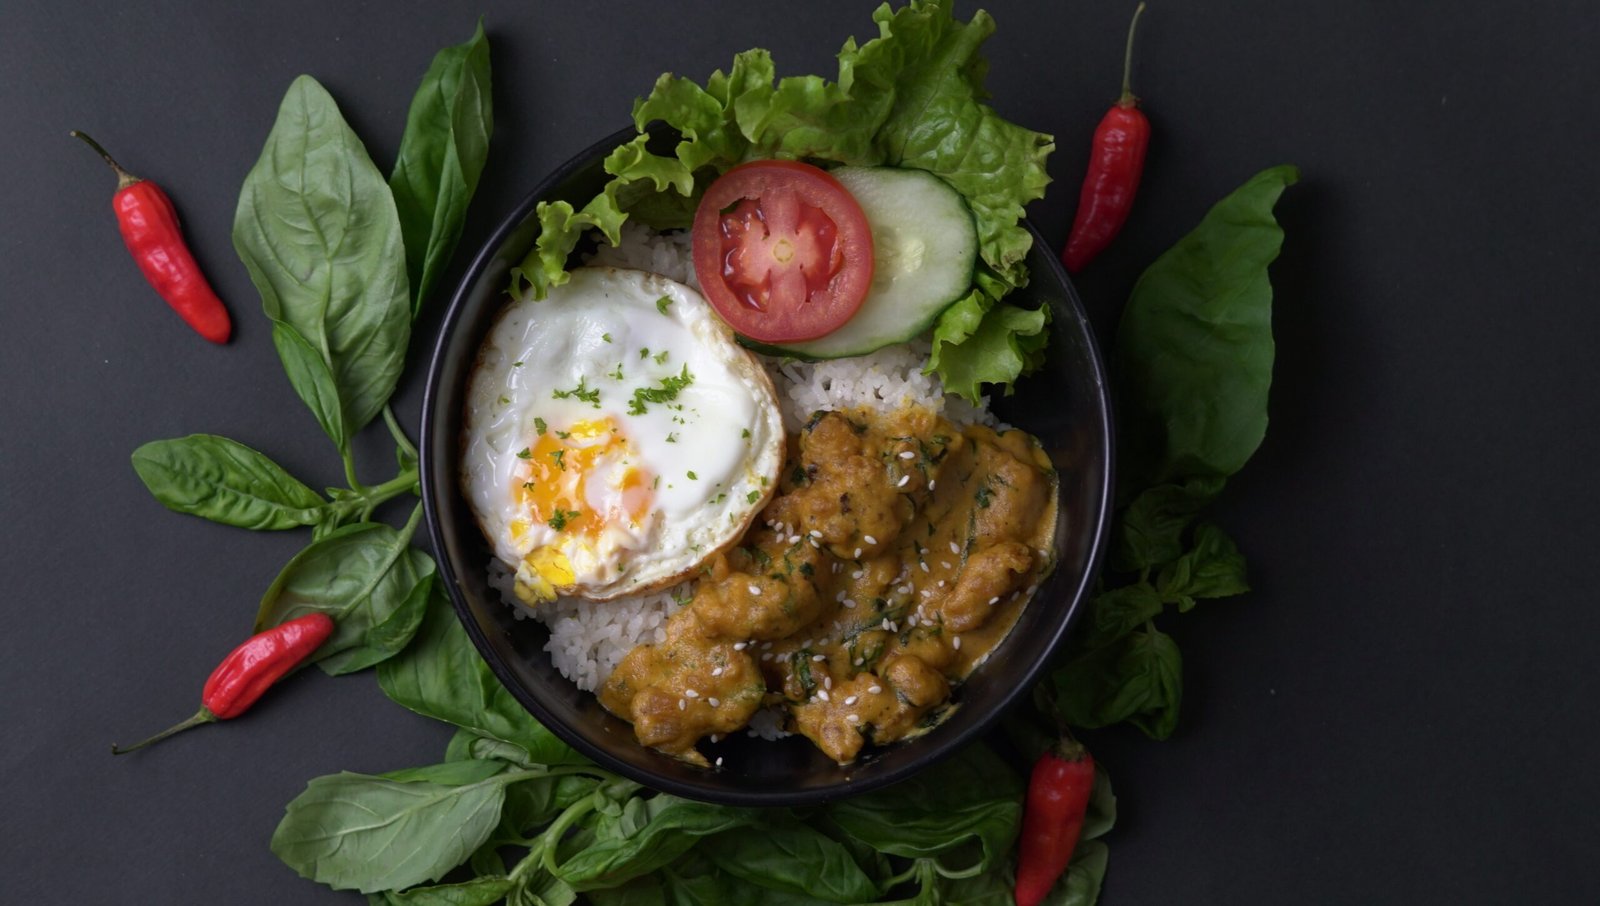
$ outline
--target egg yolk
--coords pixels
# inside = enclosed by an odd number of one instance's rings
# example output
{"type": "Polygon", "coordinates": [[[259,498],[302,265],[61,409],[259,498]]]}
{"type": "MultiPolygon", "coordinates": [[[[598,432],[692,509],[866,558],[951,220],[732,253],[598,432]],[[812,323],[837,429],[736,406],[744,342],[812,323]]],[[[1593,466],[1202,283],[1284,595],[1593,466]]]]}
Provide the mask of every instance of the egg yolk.
{"type": "Polygon", "coordinates": [[[512,524],[513,537],[520,541],[534,524],[544,525],[559,534],[557,539],[530,552],[524,559],[525,569],[519,571],[518,591],[525,600],[551,600],[558,588],[572,585],[576,576],[562,539],[580,539],[593,550],[605,527],[642,526],[652,506],[655,477],[637,463],[637,452],[612,418],[608,418],[578,421],[562,430],[550,424],[518,456],[523,462],[514,475],[513,498],[527,517],[512,524]]]}

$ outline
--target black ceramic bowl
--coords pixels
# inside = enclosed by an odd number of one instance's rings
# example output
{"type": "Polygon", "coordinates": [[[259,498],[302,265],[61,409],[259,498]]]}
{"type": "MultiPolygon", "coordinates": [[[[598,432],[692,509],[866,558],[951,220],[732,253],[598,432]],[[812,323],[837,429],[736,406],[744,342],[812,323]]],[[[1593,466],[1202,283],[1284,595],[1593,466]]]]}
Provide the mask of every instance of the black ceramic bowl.
{"type": "MultiPolygon", "coordinates": [[[[460,488],[460,437],[468,378],[480,344],[506,299],[508,274],[535,242],[537,202],[564,199],[579,207],[598,192],[607,177],[601,166],[605,154],[634,135],[625,129],[582,152],[545,179],[511,212],[474,260],[454,298],[441,329],[427,381],[423,415],[421,480],[427,520],[444,581],[466,630],[493,671],[522,704],[557,735],[601,765],[651,787],[690,798],[737,805],[799,805],[835,799],[885,785],[928,766],[986,730],[1036,681],[1082,606],[1098,565],[1110,509],[1111,429],[1103,367],[1088,322],[1061,266],[1036,233],[1028,264],[1032,279],[1015,300],[1024,305],[1050,305],[1054,314],[1046,366],[1018,383],[1015,395],[994,400],[997,416],[1038,436],[1060,471],[1061,502],[1057,541],[1058,564],[998,650],[954,694],[959,706],[944,722],[920,738],[870,752],[855,764],[839,767],[801,736],[770,743],[739,734],[702,749],[724,766],[714,770],[696,768],[638,745],[628,724],[606,713],[593,695],[579,690],[557,672],[543,648],[548,634],[535,620],[518,620],[485,581],[491,554],[460,488]]],[[[659,133],[654,139],[667,154],[675,137],[659,133]]]]}

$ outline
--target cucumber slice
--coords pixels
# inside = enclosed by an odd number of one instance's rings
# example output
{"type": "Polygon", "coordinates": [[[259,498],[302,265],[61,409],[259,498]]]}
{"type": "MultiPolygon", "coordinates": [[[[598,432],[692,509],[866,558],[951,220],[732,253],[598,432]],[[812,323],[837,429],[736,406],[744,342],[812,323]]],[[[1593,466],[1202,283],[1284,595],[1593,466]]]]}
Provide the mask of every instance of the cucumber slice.
{"type": "Polygon", "coordinates": [[[948,306],[971,292],[978,245],[975,222],[961,195],[933,174],[918,169],[843,167],[828,171],[850,191],[863,210],[873,235],[875,267],[872,285],[859,311],[838,330],[814,340],[785,345],[747,344],[763,351],[810,359],[827,359],[862,355],[922,334],[948,306]]]}

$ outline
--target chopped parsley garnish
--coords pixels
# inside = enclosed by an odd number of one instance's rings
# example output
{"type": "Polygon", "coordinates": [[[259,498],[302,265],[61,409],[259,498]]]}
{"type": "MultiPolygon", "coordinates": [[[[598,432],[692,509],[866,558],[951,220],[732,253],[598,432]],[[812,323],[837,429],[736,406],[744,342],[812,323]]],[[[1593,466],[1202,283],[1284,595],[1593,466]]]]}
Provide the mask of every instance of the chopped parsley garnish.
{"type": "Polygon", "coordinates": [[[664,295],[656,301],[656,307],[659,313],[666,315],[668,307],[674,302],[669,296],[664,295]]]}
{"type": "Polygon", "coordinates": [[[717,505],[723,502],[727,497],[727,493],[720,493],[711,501],[713,505],[717,505]]]}
{"type": "Polygon", "coordinates": [[[747,503],[753,504],[760,499],[761,493],[756,490],[752,490],[746,495],[747,503]]]}
{"type": "Polygon", "coordinates": [[[993,491],[986,480],[977,490],[974,495],[974,499],[979,508],[986,509],[992,504],[993,491]]]}
{"type": "Polygon", "coordinates": [[[532,481],[527,481],[522,484],[523,489],[528,490],[533,490],[535,487],[535,483],[532,481]]]}
{"type": "Polygon", "coordinates": [[[535,417],[534,422],[537,432],[541,437],[547,432],[547,423],[540,417],[535,417]]]}
{"type": "Polygon", "coordinates": [[[639,354],[640,359],[644,359],[648,357],[650,353],[648,347],[641,347],[639,354]]]}
{"type": "Polygon", "coordinates": [[[582,401],[591,403],[598,407],[600,393],[597,388],[588,388],[586,384],[586,378],[580,378],[579,384],[571,390],[554,390],[552,394],[555,399],[577,398],[582,401]]]}
{"type": "Polygon", "coordinates": [[[566,449],[558,449],[550,453],[551,456],[562,471],[565,471],[564,456],[566,449]]]}
{"type": "Polygon", "coordinates": [[[557,430],[555,433],[558,438],[563,439],[569,439],[572,433],[563,431],[557,430]]]}
{"type": "Polygon", "coordinates": [[[658,475],[654,477],[652,484],[652,489],[658,488],[660,483],[660,476],[658,475]]]}
{"type": "Polygon", "coordinates": [[[576,510],[568,511],[563,511],[558,506],[552,516],[548,521],[548,525],[553,529],[557,531],[562,531],[566,526],[570,520],[574,520],[581,515],[581,511],[576,510]]]}
{"type": "Polygon", "coordinates": [[[498,398],[499,405],[507,405],[512,401],[506,396],[503,395],[498,398]]]}
{"type": "Polygon", "coordinates": [[[647,403],[666,403],[676,399],[680,391],[693,383],[694,379],[686,364],[679,375],[662,378],[657,387],[635,388],[628,411],[630,415],[641,415],[647,411],[647,403]]]}
{"type": "Polygon", "coordinates": [[[525,459],[529,459],[531,456],[531,448],[525,447],[516,454],[518,458],[525,459]]]}
{"type": "Polygon", "coordinates": [[[670,443],[677,443],[677,436],[675,432],[670,432],[665,439],[665,442],[670,443]]]}
{"type": "Polygon", "coordinates": [[[615,380],[620,381],[625,380],[621,363],[619,363],[615,369],[609,376],[615,380]]]}
{"type": "Polygon", "coordinates": [[[513,367],[522,367],[525,363],[522,361],[517,361],[513,363],[513,367]]]}
{"type": "Polygon", "coordinates": [[[602,334],[602,340],[606,343],[612,343],[612,336],[607,332],[602,334]]]}
{"type": "Polygon", "coordinates": [[[750,438],[751,434],[748,428],[741,428],[741,438],[746,439],[750,438]]]}
{"type": "Polygon", "coordinates": [[[687,477],[691,480],[698,480],[695,472],[691,470],[686,473],[687,477]]]}
{"type": "Polygon", "coordinates": [[[669,356],[669,351],[663,350],[652,357],[657,364],[664,364],[669,356]]]}

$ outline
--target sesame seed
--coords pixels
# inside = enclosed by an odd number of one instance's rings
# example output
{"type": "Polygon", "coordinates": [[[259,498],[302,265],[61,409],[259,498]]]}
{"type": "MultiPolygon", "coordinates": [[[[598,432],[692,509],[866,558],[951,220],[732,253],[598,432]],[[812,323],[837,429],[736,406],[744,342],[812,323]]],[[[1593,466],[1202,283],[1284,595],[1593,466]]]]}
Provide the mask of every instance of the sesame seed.
{"type": "Polygon", "coordinates": [[[853,665],[859,667],[864,665],[864,658],[859,657],[853,660],[853,665]]]}
{"type": "Polygon", "coordinates": [[[1026,595],[1031,597],[1035,593],[1037,589],[1037,584],[1028,586],[1025,592],[1026,595]]]}
{"type": "Polygon", "coordinates": [[[761,658],[762,661],[770,661],[773,656],[771,652],[767,652],[762,655],[761,658]]]}
{"type": "Polygon", "coordinates": [[[815,538],[807,538],[814,549],[820,549],[820,542],[815,538]]]}
{"type": "Polygon", "coordinates": [[[711,674],[714,677],[722,675],[724,671],[724,668],[719,666],[719,667],[714,668],[711,674]]]}
{"type": "Polygon", "coordinates": [[[997,604],[1001,599],[997,596],[990,598],[988,602],[990,606],[997,604]]]}
{"type": "Polygon", "coordinates": [[[697,690],[691,689],[686,689],[684,694],[687,698],[692,699],[698,698],[699,694],[697,690]]]}
{"type": "Polygon", "coordinates": [[[942,579],[937,582],[938,587],[942,588],[947,585],[947,581],[942,579]]]}
{"type": "Polygon", "coordinates": [[[928,573],[930,570],[926,562],[919,562],[919,566],[924,573],[928,573]]]}
{"type": "Polygon", "coordinates": [[[952,568],[952,565],[947,561],[940,561],[941,567],[947,570],[952,568]]]}
{"type": "Polygon", "coordinates": [[[928,490],[932,492],[935,488],[935,480],[930,480],[928,484],[928,490]]]}
{"type": "Polygon", "coordinates": [[[914,459],[916,455],[913,451],[906,450],[898,454],[900,459],[907,460],[914,459]]]}
{"type": "Polygon", "coordinates": [[[897,588],[897,592],[903,595],[912,593],[913,588],[911,585],[904,585],[897,588]]]}
{"type": "Polygon", "coordinates": [[[870,535],[862,535],[863,539],[867,545],[876,545],[877,541],[874,536],[870,535]]]}
{"type": "Polygon", "coordinates": [[[907,620],[907,624],[908,628],[913,628],[917,625],[918,619],[916,616],[910,616],[907,620]]]}
{"type": "Polygon", "coordinates": [[[736,651],[741,651],[746,648],[748,643],[743,641],[734,643],[733,648],[736,651]]]}
{"type": "Polygon", "coordinates": [[[817,654],[812,656],[812,661],[820,663],[826,660],[826,656],[822,654],[817,654]]]}
{"type": "Polygon", "coordinates": [[[762,643],[761,650],[765,651],[770,650],[773,646],[773,642],[769,641],[762,643]]]}
{"type": "Polygon", "coordinates": [[[845,699],[843,703],[847,706],[855,704],[859,697],[855,695],[851,695],[845,699]]]}
{"type": "Polygon", "coordinates": [[[952,648],[955,650],[960,650],[962,640],[960,636],[954,636],[952,639],[952,648]]]}
{"type": "Polygon", "coordinates": [[[813,538],[822,538],[822,533],[818,530],[811,530],[808,534],[813,538]]]}
{"type": "Polygon", "coordinates": [[[752,595],[761,595],[761,590],[759,586],[754,584],[747,585],[748,592],[752,595]]]}
{"type": "Polygon", "coordinates": [[[859,569],[852,572],[852,579],[859,579],[863,578],[864,574],[864,570],[859,570],[859,569]]]}
{"type": "Polygon", "coordinates": [[[825,689],[820,689],[817,693],[817,698],[824,702],[828,702],[830,698],[829,692],[825,689]]]}
{"type": "Polygon", "coordinates": [[[880,685],[875,684],[870,686],[867,690],[869,694],[879,694],[883,691],[880,685]]]}
{"type": "Polygon", "coordinates": [[[723,765],[724,759],[722,756],[719,756],[714,763],[716,767],[720,767],[723,765]]]}
{"type": "Polygon", "coordinates": [[[846,716],[846,720],[852,724],[859,723],[860,719],[859,715],[853,713],[846,716]]]}
{"type": "Polygon", "coordinates": [[[831,676],[825,676],[823,683],[824,689],[831,690],[833,683],[831,676]]]}
{"type": "Polygon", "coordinates": [[[720,734],[712,733],[709,738],[710,742],[714,744],[720,741],[720,734]]]}
{"type": "Polygon", "coordinates": [[[840,590],[836,595],[835,601],[843,601],[848,593],[844,590],[840,590]]]}
{"type": "Polygon", "coordinates": [[[854,559],[859,559],[862,553],[862,548],[858,547],[854,549],[853,556],[854,559]]]}
{"type": "Polygon", "coordinates": [[[897,483],[896,487],[905,487],[909,483],[910,479],[910,475],[903,475],[897,483]]]}
{"type": "Polygon", "coordinates": [[[950,549],[953,554],[960,555],[960,549],[958,545],[952,540],[949,544],[950,549]]]}
{"type": "Polygon", "coordinates": [[[814,643],[814,639],[806,639],[803,643],[801,647],[803,648],[807,648],[811,647],[814,643]]]}
{"type": "Polygon", "coordinates": [[[842,569],[842,563],[836,560],[832,565],[832,572],[837,575],[842,569]]]}
{"type": "Polygon", "coordinates": [[[681,711],[686,710],[687,701],[681,697],[678,701],[678,709],[681,711]]]}
{"type": "Polygon", "coordinates": [[[856,602],[852,599],[845,599],[841,604],[847,609],[852,609],[856,606],[856,602]]]}
{"type": "Polygon", "coordinates": [[[889,631],[892,624],[888,618],[884,618],[881,625],[884,630],[889,631]]]}
{"type": "Polygon", "coordinates": [[[788,539],[788,543],[793,544],[798,543],[800,539],[800,535],[791,535],[788,539]]]}
{"type": "Polygon", "coordinates": [[[930,589],[924,588],[919,594],[924,598],[930,597],[934,592],[930,589]]]}
{"type": "Polygon", "coordinates": [[[714,708],[718,707],[720,703],[719,699],[713,697],[706,699],[709,705],[714,708]]]}

